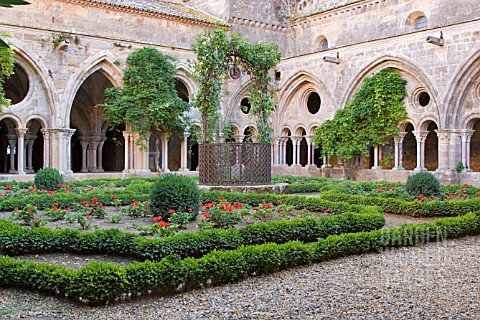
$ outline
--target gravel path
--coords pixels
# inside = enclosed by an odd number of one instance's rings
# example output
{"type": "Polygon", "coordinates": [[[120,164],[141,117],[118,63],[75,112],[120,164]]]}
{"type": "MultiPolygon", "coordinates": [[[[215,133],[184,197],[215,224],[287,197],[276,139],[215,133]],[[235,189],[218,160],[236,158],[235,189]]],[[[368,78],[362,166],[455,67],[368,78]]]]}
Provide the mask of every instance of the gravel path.
{"type": "Polygon", "coordinates": [[[384,252],[353,256],[289,270],[266,276],[253,277],[239,283],[193,291],[166,298],[158,297],[147,297],[126,303],[97,308],[80,305],[72,301],[15,289],[0,289],[0,314],[7,318],[56,319],[340,319],[480,319],[480,266],[479,262],[480,236],[475,236],[407,248],[389,249],[384,252]]]}

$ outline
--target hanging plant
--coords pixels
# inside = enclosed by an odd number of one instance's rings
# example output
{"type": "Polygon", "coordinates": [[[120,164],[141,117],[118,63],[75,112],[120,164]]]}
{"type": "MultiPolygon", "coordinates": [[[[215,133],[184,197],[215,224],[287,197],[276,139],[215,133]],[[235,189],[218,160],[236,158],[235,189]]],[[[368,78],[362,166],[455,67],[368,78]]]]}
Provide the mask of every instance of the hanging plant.
{"type": "MultiPolygon", "coordinates": [[[[2,108],[10,106],[10,100],[5,97],[4,87],[5,79],[9,77],[14,74],[14,61],[13,57],[15,52],[7,45],[5,46],[0,46],[0,113],[4,109],[2,108]]],[[[0,32],[0,36],[7,37],[11,37],[8,34],[0,32]]],[[[0,40],[2,43],[6,44],[4,41],[0,40]]]]}

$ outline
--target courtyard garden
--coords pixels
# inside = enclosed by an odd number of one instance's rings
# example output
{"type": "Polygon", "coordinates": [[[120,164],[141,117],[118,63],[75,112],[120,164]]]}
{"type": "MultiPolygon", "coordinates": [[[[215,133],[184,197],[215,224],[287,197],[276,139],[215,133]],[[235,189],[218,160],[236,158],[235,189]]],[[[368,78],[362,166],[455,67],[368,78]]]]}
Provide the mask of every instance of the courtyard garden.
{"type": "Polygon", "coordinates": [[[288,182],[287,194],[278,195],[199,191],[196,180],[188,177],[169,174],[158,178],[107,179],[84,181],[49,181],[49,188],[40,187],[41,182],[31,183],[1,182],[0,209],[0,286],[4,288],[23,288],[74,299],[92,305],[119,302],[150,294],[169,295],[205,287],[223,285],[251,277],[351,255],[373,252],[393,247],[412,246],[418,244],[480,233],[478,188],[466,185],[442,186],[424,181],[431,178],[419,176],[419,183],[357,182],[318,178],[296,177],[273,177],[274,182],[288,182]],[[392,221],[401,217],[400,222],[414,222],[400,225],[386,224],[386,219],[392,221]]]}

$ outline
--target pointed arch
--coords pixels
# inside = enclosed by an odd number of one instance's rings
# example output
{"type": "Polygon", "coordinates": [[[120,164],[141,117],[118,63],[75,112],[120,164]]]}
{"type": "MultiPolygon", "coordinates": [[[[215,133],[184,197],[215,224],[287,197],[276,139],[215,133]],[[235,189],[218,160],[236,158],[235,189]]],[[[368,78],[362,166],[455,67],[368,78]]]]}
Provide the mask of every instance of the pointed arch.
{"type": "MultiPolygon", "coordinates": [[[[387,55],[385,56],[380,56],[364,66],[350,82],[342,95],[341,106],[345,106],[353,97],[360,88],[364,79],[374,73],[386,68],[392,68],[400,70],[410,75],[418,80],[425,88],[425,89],[431,93],[431,98],[436,108],[435,113],[437,114],[434,116],[440,120],[439,101],[439,95],[438,90],[434,84],[430,80],[427,76],[427,74],[422,67],[406,57],[402,56],[387,55]]],[[[440,127],[444,127],[444,123],[437,122],[440,127]]]]}
{"type": "Polygon", "coordinates": [[[445,96],[446,108],[445,112],[447,116],[447,120],[446,121],[450,128],[462,128],[461,125],[465,123],[466,119],[456,115],[461,115],[461,111],[463,107],[464,101],[469,91],[475,84],[474,80],[480,78],[480,50],[472,55],[468,60],[461,64],[458,70],[450,83],[445,96]]]}
{"type": "Polygon", "coordinates": [[[305,84],[310,83],[317,88],[319,92],[325,94],[329,101],[333,104],[334,110],[338,109],[333,96],[330,91],[322,81],[317,77],[313,74],[305,70],[300,70],[289,78],[286,81],[282,88],[279,91],[278,98],[279,104],[279,108],[278,112],[280,113],[284,111],[285,106],[287,106],[291,100],[301,87],[305,84]]]}
{"type": "Polygon", "coordinates": [[[58,126],[62,127],[70,125],[70,115],[74,100],[78,90],[80,87],[88,77],[97,71],[101,71],[104,76],[116,87],[123,86],[123,79],[122,81],[123,72],[114,64],[115,56],[111,53],[107,51],[103,51],[87,59],[78,67],[77,72],[73,74],[66,86],[65,91],[69,96],[64,100],[66,101],[65,114],[62,120],[66,123],[57,123],[58,126]]]}
{"type": "Polygon", "coordinates": [[[59,100],[56,85],[51,75],[51,72],[42,59],[33,52],[26,48],[23,48],[23,43],[17,39],[13,38],[9,40],[10,44],[9,45],[15,53],[14,57],[15,63],[17,63],[23,68],[24,68],[27,75],[37,77],[37,78],[41,84],[41,89],[36,87],[31,87],[25,99],[16,106],[21,108],[28,104],[30,97],[35,93],[39,92],[36,90],[41,90],[45,96],[46,104],[46,110],[49,114],[50,119],[46,123],[47,127],[51,126],[57,114],[56,109],[59,100]]]}
{"type": "Polygon", "coordinates": [[[198,85],[189,75],[193,73],[193,71],[189,65],[183,62],[178,62],[175,64],[178,71],[176,75],[173,77],[183,82],[187,88],[188,92],[191,97],[195,96],[198,92],[198,85]]]}

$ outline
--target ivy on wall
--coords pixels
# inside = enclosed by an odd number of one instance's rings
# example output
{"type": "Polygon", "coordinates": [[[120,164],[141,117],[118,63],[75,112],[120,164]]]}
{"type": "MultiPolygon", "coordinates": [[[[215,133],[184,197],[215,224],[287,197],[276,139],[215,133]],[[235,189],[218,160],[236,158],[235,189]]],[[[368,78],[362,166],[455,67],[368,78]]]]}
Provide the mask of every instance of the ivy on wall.
{"type": "Polygon", "coordinates": [[[127,59],[128,66],[124,71],[123,79],[124,83],[124,88],[112,87],[105,91],[106,97],[105,102],[100,106],[105,108],[104,119],[115,127],[127,123],[131,126],[131,130],[139,134],[138,144],[144,147],[152,129],[173,133],[183,132],[187,120],[184,116],[190,106],[180,98],[175,88],[174,75],[178,72],[173,62],[176,58],[163,54],[154,48],[143,48],[132,53],[127,59]]]}
{"type": "Polygon", "coordinates": [[[214,135],[217,131],[220,118],[220,103],[219,99],[223,81],[231,66],[238,66],[245,73],[250,75],[251,79],[249,86],[250,100],[252,105],[251,114],[257,118],[258,142],[270,142],[272,129],[270,124],[269,117],[276,108],[277,104],[274,99],[274,90],[270,84],[272,80],[268,72],[280,62],[281,55],[276,44],[272,43],[268,44],[261,42],[253,44],[246,41],[238,33],[232,33],[229,38],[225,29],[219,25],[215,30],[208,30],[198,36],[192,48],[197,57],[192,66],[194,71],[192,77],[200,85],[194,104],[200,111],[202,116],[203,138],[206,143],[211,142],[214,135]]]}
{"type": "Polygon", "coordinates": [[[333,119],[325,121],[315,132],[315,145],[321,147],[323,156],[335,157],[340,158],[347,164],[351,164],[361,155],[368,155],[368,147],[387,144],[389,137],[398,136],[399,130],[397,125],[409,117],[402,102],[407,95],[405,90],[406,80],[402,79],[398,73],[385,69],[366,79],[352,100],[344,108],[337,111],[333,119]]]}
{"type": "MultiPolygon", "coordinates": [[[[4,107],[10,106],[10,100],[5,97],[4,87],[5,79],[10,76],[14,74],[14,61],[13,57],[14,53],[13,51],[4,41],[0,40],[4,45],[0,46],[0,113],[4,107]]],[[[0,36],[5,37],[9,37],[9,35],[5,33],[0,32],[0,36]]]]}

